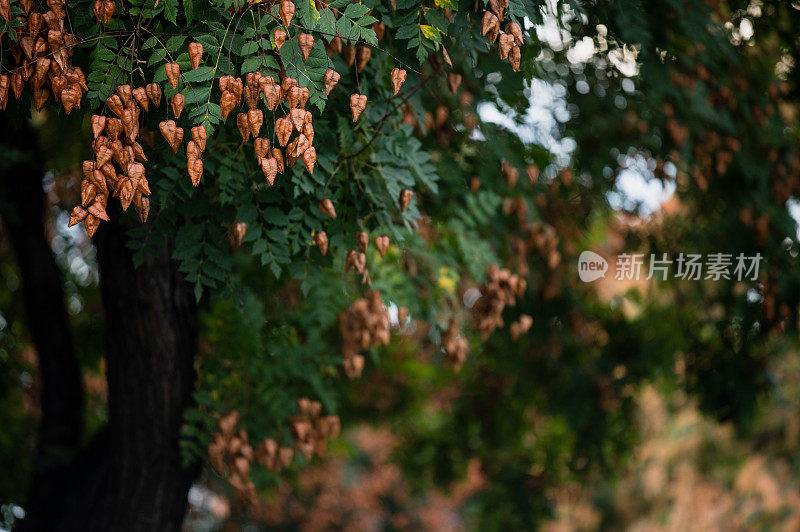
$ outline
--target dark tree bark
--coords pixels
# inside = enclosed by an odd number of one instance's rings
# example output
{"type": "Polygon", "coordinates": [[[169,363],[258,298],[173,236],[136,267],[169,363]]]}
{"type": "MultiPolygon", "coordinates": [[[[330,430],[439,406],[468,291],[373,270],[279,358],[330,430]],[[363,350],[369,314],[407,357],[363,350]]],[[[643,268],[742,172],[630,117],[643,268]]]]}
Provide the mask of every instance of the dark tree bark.
{"type": "Polygon", "coordinates": [[[80,444],[83,432],[83,398],[80,368],[75,353],[66,310],[60,272],[46,237],[44,227],[44,200],[41,159],[35,151],[36,142],[30,127],[0,128],[0,148],[9,164],[0,168],[0,211],[19,265],[28,327],[37,352],[38,366],[42,386],[41,417],[34,470],[26,506],[29,518],[24,521],[24,528],[30,530],[48,530],[54,527],[54,517],[62,513],[65,502],[62,491],[72,480],[71,465],[80,444]]]}
{"type": "Polygon", "coordinates": [[[186,508],[188,491],[198,468],[182,468],[179,441],[184,411],[191,403],[197,330],[197,311],[193,292],[176,268],[170,244],[163,247],[136,269],[127,245],[126,224],[117,220],[102,224],[95,237],[105,312],[109,423],[85,448],[79,450],[83,428],[83,402],[80,367],[74,353],[59,271],[43,229],[43,199],[41,158],[35,156],[36,141],[31,131],[0,127],[0,143],[6,141],[4,156],[14,162],[12,166],[0,166],[0,208],[19,261],[29,327],[38,353],[42,384],[42,419],[37,466],[26,508],[28,517],[20,522],[19,530],[46,531],[159,531],[180,530],[186,508]],[[11,154],[9,144],[20,153],[11,154]]]}
{"type": "Polygon", "coordinates": [[[134,268],[131,251],[126,247],[125,224],[114,221],[102,226],[95,237],[101,277],[101,288],[106,317],[107,366],[109,389],[109,422],[107,430],[95,444],[102,458],[92,465],[92,452],[85,458],[91,473],[83,488],[74,514],[68,516],[61,528],[65,530],[109,531],[157,531],[179,530],[186,510],[188,490],[197,472],[194,468],[184,469],[181,464],[179,440],[184,411],[191,404],[197,329],[197,315],[194,294],[171,259],[171,246],[164,246],[138,268],[134,268]]]}

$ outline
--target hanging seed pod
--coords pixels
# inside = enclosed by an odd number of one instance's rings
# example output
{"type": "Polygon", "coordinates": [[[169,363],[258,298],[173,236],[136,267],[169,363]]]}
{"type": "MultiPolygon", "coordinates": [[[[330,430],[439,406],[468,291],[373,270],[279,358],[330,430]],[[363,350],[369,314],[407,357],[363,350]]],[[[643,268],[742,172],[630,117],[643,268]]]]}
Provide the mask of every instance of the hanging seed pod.
{"type": "Polygon", "coordinates": [[[143,162],[147,162],[147,159],[145,155],[141,145],[137,142],[133,141],[132,145],[134,152],[134,157],[138,160],[143,162]]]}
{"type": "Polygon", "coordinates": [[[405,81],[407,77],[407,73],[406,70],[398,68],[394,68],[391,73],[391,81],[393,85],[393,90],[395,95],[398,93],[402,85],[405,81]]]}
{"type": "Polygon", "coordinates": [[[448,76],[448,83],[451,93],[456,94],[457,91],[462,81],[462,75],[455,73],[449,73],[448,76]]]}
{"type": "Polygon", "coordinates": [[[87,213],[87,215],[84,221],[84,226],[88,236],[92,238],[99,226],[100,220],[93,216],[87,213]]]}
{"type": "Polygon", "coordinates": [[[197,187],[199,185],[203,172],[203,163],[201,159],[197,158],[188,161],[187,165],[187,169],[193,186],[197,187]]]}
{"type": "Polygon", "coordinates": [[[142,223],[146,222],[148,217],[150,205],[149,198],[142,196],[135,203],[135,207],[136,211],[139,216],[142,223]]]}
{"type": "Polygon", "coordinates": [[[353,355],[346,358],[343,362],[343,369],[348,378],[353,379],[358,377],[362,374],[365,363],[365,358],[361,355],[353,355]]]}
{"type": "Polygon", "coordinates": [[[300,88],[295,86],[296,87],[291,87],[287,93],[287,105],[291,108],[299,107],[300,99],[300,88]]]}
{"type": "Polygon", "coordinates": [[[244,87],[244,91],[243,93],[245,102],[250,110],[255,109],[258,105],[259,91],[252,89],[249,85],[244,87]]]}
{"type": "Polygon", "coordinates": [[[320,231],[315,233],[314,238],[316,245],[323,256],[327,253],[328,247],[328,239],[327,235],[325,231],[320,231]]]}
{"type": "Polygon", "coordinates": [[[385,236],[379,236],[375,238],[375,244],[382,258],[385,258],[389,247],[390,242],[389,237],[384,235],[385,236]]]}
{"type": "Polygon", "coordinates": [[[82,172],[86,180],[91,180],[92,173],[95,169],[95,162],[92,160],[84,160],[82,164],[82,172]]]}
{"type": "Polygon", "coordinates": [[[275,179],[278,172],[278,168],[277,161],[273,158],[262,158],[260,164],[264,176],[271,187],[274,183],[275,179]]]}
{"type": "Polygon", "coordinates": [[[311,145],[307,138],[304,135],[300,134],[294,142],[290,144],[290,146],[294,145],[294,149],[289,150],[287,146],[287,151],[291,153],[293,157],[298,158],[308,149],[309,149],[311,145]]]}
{"type": "Polygon", "coordinates": [[[131,86],[127,84],[121,85],[116,90],[117,94],[125,107],[129,107],[130,106],[132,91],[131,86]]]}
{"type": "Polygon", "coordinates": [[[247,230],[247,224],[244,222],[235,222],[231,229],[231,233],[230,237],[231,241],[231,247],[235,250],[239,249],[242,245],[243,239],[246,234],[247,230]]]}
{"type": "Polygon", "coordinates": [[[302,156],[302,160],[307,170],[312,175],[315,164],[316,160],[316,149],[313,147],[309,147],[303,151],[302,156]]]}
{"type": "Polygon", "coordinates": [[[96,19],[99,23],[103,22],[104,18],[104,4],[103,0],[96,0],[93,5],[93,13],[96,19]]]}
{"type": "MultiPolygon", "coordinates": [[[[115,94],[106,99],[106,104],[112,112],[116,115],[121,118],[124,108],[122,101],[118,95],[115,94]]],[[[71,89],[67,88],[62,93],[62,102],[64,98],[64,93],[71,89]]]]}
{"type": "Polygon", "coordinates": [[[308,138],[309,142],[313,144],[314,135],[314,131],[313,126],[310,122],[305,122],[302,129],[301,133],[307,138],[308,138]]]}
{"type": "MultiPolygon", "coordinates": [[[[107,178],[104,172],[99,170],[94,170],[91,174],[90,182],[103,194],[108,194],[108,187],[107,178]]],[[[113,166],[110,162],[103,166],[111,167],[113,170],[113,166]]],[[[114,171],[114,177],[116,181],[116,174],[114,171]]]]}
{"type": "Polygon", "coordinates": [[[375,32],[377,41],[381,42],[384,36],[386,28],[385,24],[382,22],[378,23],[374,23],[372,27],[373,31],[375,32]]]}
{"type": "Polygon", "coordinates": [[[290,24],[295,12],[295,6],[293,2],[289,0],[283,0],[280,4],[280,16],[284,26],[288,27],[290,24]]]}
{"type": "Polygon", "coordinates": [[[149,111],[149,102],[146,91],[145,87],[139,87],[132,90],[132,95],[134,99],[145,111],[149,111]]]}
{"type": "Polygon", "coordinates": [[[198,148],[201,153],[205,151],[207,138],[207,132],[204,126],[196,126],[191,129],[191,135],[193,140],[196,144],[198,148]]]}
{"type": "Polygon", "coordinates": [[[361,251],[361,252],[366,253],[369,241],[369,238],[367,233],[363,231],[360,231],[355,233],[355,239],[357,246],[361,251]]]}
{"type": "Polygon", "coordinates": [[[320,202],[318,206],[321,212],[326,215],[333,219],[336,219],[336,214],[334,206],[330,199],[325,199],[320,202]]]}
{"type": "Polygon", "coordinates": [[[282,79],[280,87],[281,91],[281,99],[287,102],[289,94],[292,88],[297,86],[297,81],[293,78],[287,76],[282,79]]]}
{"type": "MultiPolygon", "coordinates": [[[[134,131],[134,114],[132,110],[128,108],[123,110],[122,121],[123,126],[126,136],[131,140],[135,138],[134,131]]],[[[119,142],[118,140],[114,142],[119,142]]]]}
{"type": "Polygon", "coordinates": [[[292,123],[288,120],[284,118],[278,118],[275,123],[275,132],[280,146],[285,146],[288,142],[292,132],[292,123]]]}
{"type": "Polygon", "coordinates": [[[506,31],[512,35],[514,39],[515,44],[518,46],[522,46],[523,42],[523,34],[519,25],[515,21],[508,24],[506,31]]]}
{"type": "Polygon", "coordinates": [[[193,140],[187,143],[186,153],[187,159],[195,159],[200,157],[201,153],[199,148],[196,142],[193,140]]]}
{"type": "Polygon", "coordinates": [[[9,77],[6,75],[0,75],[0,111],[4,111],[8,103],[9,95],[9,77]]]}
{"type": "Polygon", "coordinates": [[[274,110],[277,106],[280,100],[280,96],[279,87],[271,76],[263,76],[259,81],[259,86],[261,91],[264,96],[268,110],[274,110]]]}
{"type": "Polygon", "coordinates": [[[117,118],[107,118],[105,130],[110,140],[114,141],[118,139],[124,128],[123,124],[121,120],[117,118]]]}
{"type": "Polygon", "coordinates": [[[171,85],[173,89],[177,89],[178,82],[180,75],[180,68],[178,63],[173,62],[165,64],[165,71],[167,79],[171,85]]]}
{"type": "Polygon", "coordinates": [[[401,211],[405,211],[410,204],[414,196],[413,190],[405,189],[401,191],[399,202],[400,207],[401,211]]]}
{"type": "Polygon", "coordinates": [[[285,169],[284,161],[283,156],[279,148],[273,148],[271,153],[277,164],[278,173],[283,173],[285,169]]]}
{"type": "Polygon", "coordinates": [[[221,113],[223,120],[227,119],[227,118],[231,111],[235,108],[237,100],[235,94],[226,90],[222,93],[220,101],[221,113]]]}
{"type": "Polygon", "coordinates": [[[298,87],[299,94],[299,98],[298,105],[300,108],[304,108],[309,98],[310,93],[308,87],[298,87]]]}
{"type": "Polygon", "coordinates": [[[283,30],[279,28],[276,28],[273,35],[273,38],[275,45],[276,50],[279,51],[284,44],[287,36],[287,33],[283,30]]]}
{"type": "Polygon", "coordinates": [[[48,72],[51,61],[48,59],[43,57],[39,57],[36,63],[34,77],[34,88],[37,89],[41,87],[45,80],[48,72]]]}
{"type": "Polygon", "coordinates": [[[314,42],[314,38],[312,34],[305,33],[301,33],[298,38],[299,44],[300,49],[303,55],[306,62],[313,47],[314,42]]]}
{"type": "Polygon", "coordinates": [[[160,104],[162,93],[161,87],[156,83],[151,83],[146,86],[145,90],[150,102],[152,102],[154,106],[158,107],[160,104]]]}
{"type": "Polygon", "coordinates": [[[514,47],[514,37],[510,34],[504,33],[499,36],[499,54],[501,59],[505,60],[508,58],[510,50],[514,47]]]}
{"type": "Polygon", "coordinates": [[[356,122],[361,114],[364,110],[367,102],[367,98],[366,95],[360,94],[353,94],[350,98],[350,107],[352,114],[353,122],[356,122]]]}
{"type": "Polygon", "coordinates": [[[173,120],[170,120],[159,123],[159,128],[163,135],[170,145],[174,153],[177,153],[179,147],[182,141],[184,133],[183,129],[177,126],[173,120]]]}
{"type": "Polygon", "coordinates": [[[110,161],[113,156],[113,151],[109,147],[103,146],[96,152],[96,160],[95,167],[101,167],[109,161],[110,161]]]}
{"type": "Polygon", "coordinates": [[[106,0],[104,4],[103,23],[107,25],[110,23],[116,9],[116,5],[114,1],[106,0]]]}
{"type": "Polygon", "coordinates": [[[76,225],[81,222],[87,217],[88,213],[82,206],[75,206],[70,215],[68,226],[69,227],[76,225]]]}
{"type": "Polygon", "coordinates": [[[238,113],[236,119],[237,127],[242,137],[243,141],[248,141],[250,134],[250,128],[248,122],[246,113],[238,113]]]}
{"type": "Polygon", "coordinates": [[[504,11],[508,8],[509,3],[508,0],[490,0],[489,2],[491,10],[496,14],[499,19],[502,19],[504,11]]]}
{"type": "Polygon", "coordinates": [[[270,144],[268,139],[260,138],[254,138],[254,151],[256,158],[259,162],[268,156],[270,152],[270,144]]]}
{"type": "Polygon", "coordinates": [[[193,69],[197,69],[200,64],[204,50],[202,44],[198,42],[189,43],[188,50],[191,64],[193,69]]]}
{"type": "Polygon", "coordinates": [[[339,73],[332,69],[328,69],[324,76],[324,87],[326,95],[329,95],[333,89],[337,84],[341,77],[339,73]]]}
{"type": "Polygon", "coordinates": [[[104,208],[102,202],[96,201],[87,209],[90,214],[101,220],[106,221],[110,221],[110,220],[104,208]]]}
{"type": "Polygon", "coordinates": [[[371,59],[372,51],[369,47],[363,46],[359,46],[356,52],[357,68],[359,73],[362,72],[366,65],[369,61],[371,59]]]}
{"type": "Polygon", "coordinates": [[[259,109],[251,109],[247,114],[247,121],[249,128],[250,132],[254,138],[258,136],[260,130],[263,123],[263,112],[259,109]]]}
{"type": "Polygon", "coordinates": [[[106,117],[98,115],[92,115],[91,120],[92,130],[94,139],[97,139],[105,128],[106,124],[106,117]]]}
{"type": "Polygon", "coordinates": [[[500,31],[500,24],[498,18],[494,14],[489,11],[486,11],[482,19],[481,26],[481,34],[487,37],[490,43],[494,43],[498,36],[500,31]]]}
{"type": "Polygon", "coordinates": [[[122,143],[120,140],[116,140],[109,145],[109,147],[112,151],[113,155],[113,159],[120,167],[124,168],[126,165],[124,158],[124,151],[122,143]]]}
{"type": "Polygon", "coordinates": [[[185,98],[182,93],[177,93],[172,96],[170,101],[172,110],[177,120],[179,118],[185,105],[185,98]]]}
{"type": "Polygon", "coordinates": [[[306,111],[302,109],[296,108],[292,108],[289,113],[289,119],[294,129],[298,131],[302,131],[302,128],[305,122],[306,111]]]}
{"type": "Polygon", "coordinates": [[[85,206],[92,202],[97,194],[98,190],[90,181],[84,180],[81,183],[81,205],[85,206]]]}
{"type": "Polygon", "coordinates": [[[518,46],[514,46],[509,53],[509,63],[511,64],[512,68],[515,72],[519,70],[520,66],[521,58],[521,51],[518,46]]]}

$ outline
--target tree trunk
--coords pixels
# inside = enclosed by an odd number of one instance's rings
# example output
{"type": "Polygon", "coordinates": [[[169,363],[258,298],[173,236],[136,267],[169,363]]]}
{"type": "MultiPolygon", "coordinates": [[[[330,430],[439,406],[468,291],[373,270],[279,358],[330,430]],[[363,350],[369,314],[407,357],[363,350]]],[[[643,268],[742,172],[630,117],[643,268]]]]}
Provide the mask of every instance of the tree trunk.
{"type": "Polygon", "coordinates": [[[42,393],[41,400],[41,417],[34,470],[26,506],[28,516],[20,529],[35,530],[49,530],[53,528],[55,517],[61,515],[65,501],[63,491],[72,481],[72,463],[82,439],[84,408],[80,368],[74,350],[64,299],[61,275],[44,232],[44,195],[42,186],[43,170],[35,149],[36,141],[31,129],[25,125],[19,128],[3,128],[0,137],[0,150],[11,164],[0,169],[0,209],[19,267],[28,328],[36,350],[42,393]]]}
{"type": "Polygon", "coordinates": [[[188,490],[197,472],[196,468],[184,469],[181,464],[179,440],[184,411],[190,404],[194,378],[194,360],[197,330],[197,315],[194,294],[171,259],[171,246],[162,247],[138,268],[134,268],[131,251],[126,247],[125,224],[116,220],[102,225],[95,238],[101,277],[101,289],[106,316],[107,372],[109,388],[109,422],[107,430],[96,443],[101,459],[92,465],[92,453],[86,458],[87,466],[93,470],[74,514],[69,516],[61,529],[96,531],[157,531],[179,530],[186,510],[188,490]]]}

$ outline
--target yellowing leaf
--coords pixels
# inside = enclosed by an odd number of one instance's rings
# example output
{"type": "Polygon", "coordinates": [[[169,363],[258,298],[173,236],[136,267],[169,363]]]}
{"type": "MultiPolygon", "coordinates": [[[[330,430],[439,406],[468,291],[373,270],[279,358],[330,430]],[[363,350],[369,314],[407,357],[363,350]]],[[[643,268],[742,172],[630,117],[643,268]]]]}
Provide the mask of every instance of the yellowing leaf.
{"type": "Polygon", "coordinates": [[[436,28],[432,26],[428,25],[420,25],[420,28],[424,36],[428,39],[437,42],[440,40],[440,31],[436,28]]]}
{"type": "Polygon", "coordinates": [[[457,2],[454,0],[435,0],[435,3],[437,7],[444,9],[457,9],[457,2]]]}

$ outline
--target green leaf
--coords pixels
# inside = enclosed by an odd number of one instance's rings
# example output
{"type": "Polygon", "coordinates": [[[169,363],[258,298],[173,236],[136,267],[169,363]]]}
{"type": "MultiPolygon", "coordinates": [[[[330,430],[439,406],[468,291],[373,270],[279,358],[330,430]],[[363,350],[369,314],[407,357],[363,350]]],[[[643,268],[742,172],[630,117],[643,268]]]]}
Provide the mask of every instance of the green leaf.
{"type": "Polygon", "coordinates": [[[193,5],[193,0],[183,0],[184,13],[187,21],[187,24],[191,24],[193,17],[194,6],[193,5]]]}
{"type": "Polygon", "coordinates": [[[178,0],[163,0],[164,12],[165,18],[170,22],[175,25],[177,25],[177,12],[178,0]]]}

